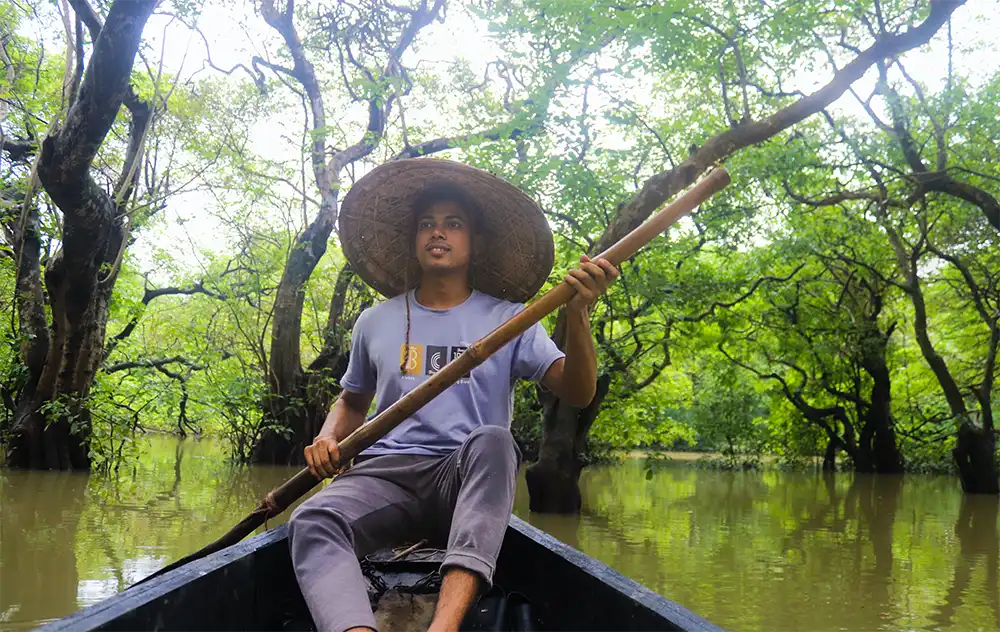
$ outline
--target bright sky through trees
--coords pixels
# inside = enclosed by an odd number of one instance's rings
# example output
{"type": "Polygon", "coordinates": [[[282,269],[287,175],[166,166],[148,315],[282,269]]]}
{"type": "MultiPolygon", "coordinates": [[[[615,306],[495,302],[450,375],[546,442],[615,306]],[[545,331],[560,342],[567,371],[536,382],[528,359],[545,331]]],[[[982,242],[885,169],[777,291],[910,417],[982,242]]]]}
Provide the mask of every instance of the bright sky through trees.
{"type": "MultiPolygon", "coordinates": [[[[254,55],[272,60],[281,43],[276,33],[257,15],[253,4],[220,0],[207,1],[196,20],[169,14],[155,13],[145,29],[146,60],[155,65],[162,51],[164,73],[179,73],[181,84],[215,75],[233,84],[250,82],[250,74],[238,68],[239,64],[250,67],[254,55]],[[235,70],[227,77],[211,67],[235,70]]],[[[152,258],[156,248],[168,250],[172,256],[197,271],[200,249],[222,251],[232,247],[215,211],[226,202],[194,186],[192,190],[172,197],[158,224],[143,231],[130,254],[157,278],[152,258]]],[[[463,60],[481,77],[488,63],[503,56],[501,50],[490,37],[487,24],[473,16],[459,4],[449,8],[444,24],[436,23],[426,28],[404,59],[420,67],[431,66],[441,73],[457,60],[463,60]]],[[[951,27],[955,36],[953,64],[969,74],[971,81],[982,81],[995,69],[1000,57],[1000,41],[993,36],[1000,28],[999,3],[991,0],[973,0],[955,14],[951,27]]],[[[302,149],[303,115],[300,104],[288,101],[285,106],[265,114],[253,124],[250,148],[259,155],[290,165],[308,161],[302,149]]],[[[908,52],[904,59],[917,80],[933,86],[944,84],[948,67],[947,44],[948,28],[942,29],[925,49],[908,52]]],[[[645,76],[625,80],[611,74],[589,89],[587,96],[592,111],[599,112],[613,103],[602,87],[611,87],[617,96],[626,96],[655,114],[662,107],[649,100],[645,76]]],[[[445,134],[455,131],[457,122],[447,104],[432,100],[405,110],[410,125],[421,121],[445,134]]],[[[823,72],[803,72],[786,87],[810,92],[828,79],[829,68],[822,59],[815,59],[823,72]]],[[[621,147],[627,140],[605,127],[596,119],[596,146],[621,147]]],[[[839,99],[831,109],[863,118],[864,112],[850,92],[839,99]]],[[[566,95],[553,110],[577,111],[582,100],[581,89],[566,95]]],[[[867,95],[875,82],[873,69],[855,87],[858,94],[867,95]]],[[[368,113],[357,107],[347,111],[355,125],[362,125],[368,113]]],[[[303,228],[302,216],[282,218],[276,215],[270,221],[291,223],[290,228],[303,228]]],[[[49,42],[55,55],[63,42],[53,39],[51,29],[36,35],[49,42]]],[[[40,28],[41,24],[26,22],[24,29],[40,28]]],[[[306,169],[306,188],[313,185],[306,169]]],[[[497,84],[501,80],[493,73],[489,79],[497,84]]],[[[288,188],[289,197],[296,197],[295,191],[288,188]]]]}

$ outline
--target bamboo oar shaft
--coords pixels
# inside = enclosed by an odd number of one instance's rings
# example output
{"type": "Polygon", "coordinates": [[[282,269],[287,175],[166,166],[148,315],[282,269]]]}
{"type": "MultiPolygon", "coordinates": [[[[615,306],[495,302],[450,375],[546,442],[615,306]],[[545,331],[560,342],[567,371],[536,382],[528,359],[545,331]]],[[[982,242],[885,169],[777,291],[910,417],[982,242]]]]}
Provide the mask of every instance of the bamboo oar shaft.
{"type": "MultiPolygon", "coordinates": [[[[347,463],[504,346],[549,314],[568,302],[577,292],[572,286],[563,281],[530,304],[523,310],[469,347],[465,352],[339,443],[340,463],[347,463]]],[[[720,167],[712,170],[708,175],[671,203],[595,258],[603,258],[617,266],[637,253],[640,249],[682,217],[729,184],[730,178],[726,170],[720,167]]],[[[279,514],[320,482],[307,469],[303,469],[282,485],[268,494],[259,506],[219,540],[143,579],[140,583],[238,542],[267,520],[279,514]]]]}

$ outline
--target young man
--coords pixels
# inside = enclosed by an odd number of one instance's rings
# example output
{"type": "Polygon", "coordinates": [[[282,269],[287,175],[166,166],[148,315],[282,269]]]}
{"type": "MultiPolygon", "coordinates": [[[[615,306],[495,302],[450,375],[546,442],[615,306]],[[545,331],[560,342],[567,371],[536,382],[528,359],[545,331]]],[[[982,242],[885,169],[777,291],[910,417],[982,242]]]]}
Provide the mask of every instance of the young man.
{"type": "Polygon", "coordinates": [[[501,179],[451,161],[422,158],[381,166],[356,184],[343,202],[339,232],[346,256],[364,280],[390,298],[362,312],[354,328],[349,365],[341,381],[343,389],[314,442],[304,450],[310,471],[318,477],[338,477],[294,512],[290,522],[290,546],[297,579],[319,631],[376,629],[358,558],[380,548],[425,538],[446,544],[442,585],[431,630],[457,630],[471,603],[489,586],[511,512],[520,455],[510,432],[514,379],[534,380],[568,403],[582,407],[592,400],[596,386],[596,360],[587,310],[619,273],[609,262],[584,259],[564,277],[578,292],[568,304],[565,352],[560,351],[537,323],[362,453],[348,470],[338,470],[338,443],[363,424],[373,398],[379,413],[517,312],[545,281],[552,267],[552,237],[542,213],[528,197],[501,179]]]}

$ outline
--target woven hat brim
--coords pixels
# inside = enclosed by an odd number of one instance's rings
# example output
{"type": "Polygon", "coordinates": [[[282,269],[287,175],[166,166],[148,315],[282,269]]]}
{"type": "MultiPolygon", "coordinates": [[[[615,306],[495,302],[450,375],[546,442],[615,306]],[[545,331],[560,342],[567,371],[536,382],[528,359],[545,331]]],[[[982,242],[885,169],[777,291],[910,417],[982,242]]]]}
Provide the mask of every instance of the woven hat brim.
{"type": "Polygon", "coordinates": [[[476,202],[480,211],[475,222],[482,239],[474,250],[471,271],[472,284],[477,290],[505,300],[522,303],[531,299],[544,284],[554,264],[554,245],[551,230],[539,206],[514,185],[486,171],[453,161],[435,158],[415,158],[383,164],[364,176],[349,191],[341,204],[338,229],[344,253],[356,272],[367,284],[386,297],[392,297],[416,286],[420,276],[420,268],[414,252],[411,215],[415,199],[429,185],[446,183],[462,187],[476,202]]]}

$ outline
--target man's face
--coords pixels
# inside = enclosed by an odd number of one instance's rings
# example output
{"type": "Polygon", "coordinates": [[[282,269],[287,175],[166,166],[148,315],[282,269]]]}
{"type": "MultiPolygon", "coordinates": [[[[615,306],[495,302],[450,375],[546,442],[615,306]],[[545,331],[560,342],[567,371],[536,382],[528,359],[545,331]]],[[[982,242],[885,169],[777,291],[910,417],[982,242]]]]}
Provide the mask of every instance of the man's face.
{"type": "Polygon", "coordinates": [[[448,271],[469,268],[471,254],[471,236],[469,228],[469,218],[465,212],[458,204],[448,201],[441,201],[433,204],[417,218],[416,255],[421,267],[425,271],[448,271]]]}

